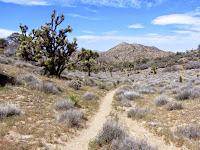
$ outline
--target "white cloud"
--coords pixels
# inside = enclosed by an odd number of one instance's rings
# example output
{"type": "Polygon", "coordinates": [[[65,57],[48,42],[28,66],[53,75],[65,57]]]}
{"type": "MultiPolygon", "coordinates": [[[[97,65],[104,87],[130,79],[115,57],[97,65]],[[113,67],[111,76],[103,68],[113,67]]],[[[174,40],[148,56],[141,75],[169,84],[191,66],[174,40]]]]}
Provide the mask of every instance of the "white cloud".
{"type": "Polygon", "coordinates": [[[153,36],[157,36],[159,34],[154,33],[150,33],[146,35],[153,36]]]}
{"type": "Polygon", "coordinates": [[[141,7],[141,3],[143,3],[139,0],[82,0],[80,1],[84,4],[87,4],[99,6],[103,6],[118,7],[130,7],[139,8],[141,7]]]}
{"type": "Polygon", "coordinates": [[[129,25],[128,28],[143,28],[145,27],[140,24],[135,24],[133,25],[129,25]]]}
{"type": "Polygon", "coordinates": [[[109,32],[104,32],[101,34],[108,35],[112,35],[118,33],[120,31],[107,31],[109,32]]]}
{"type": "MultiPolygon", "coordinates": [[[[128,7],[137,8],[146,7],[150,7],[154,6],[159,5],[164,1],[166,0],[152,0],[150,3],[149,0],[0,0],[0,1],[8,3],[12,3],[24,5],[59,5],[67,7],[75,7],[74,4],[80,3],[92,5],[101,6],[106,6],[113,7],[124,8],[128,7]]],[[[91,11],[95,12],[95,10],[90,9],[91,11]]]]}
{"type": "Polygon", "coordinates": [[[79,14],[70,13],[68,14],[64,14],[71,17],[72,17],[85,19],[92,20],[101,20],[98,18],[94,18],[86,16],[79,15],[79,14]]]}
{"type": "Polygon", "coordinates": [[[5,38],[15,32],[19,32],[17,31],[8,30],[4,29],[0,29],[0,38],[5,38]]]}
{"type": "Polygon", "coordinates": [[[84,33],[90,34],[94,34],[94,32],[86,30],[81,31],[84,33]]]}
{"type": "Polygon", "coordinates": [[[172,31],[172,32],[180,34],[192,34],[194,32],[190,31],[172,31]]]}
{"type": "Polygon", "coordinates": [[[39,5],[44,6],[49,5],[51,4],[47,2],[49,1],[41,0],[0,0],[1,1],[7,3],[13,3],[23,5],[39,5]]]}
{"type": "Polygon", "coordinates": [[[85,6],[85,10],[89,11],[90,12],[97,13],[98,11],[97,10],[86,7],[85,6]]]}
{"type": "Polygon", "coordinates": [[[152,24],[158,25],[162,25],[177,24],[195,25],[200,23],[200,18],[198,17],[194,17],[187,14],[172,14],[170,15],[166,15],[157,17],[156,19],[152,21],[152,24]]]}
{"type": "Polygon", "coordinates": [[[200,7],[196,8],[196,10],[188,13],[182,14],[173,14],[161,16],[158,17],[152,21],[152,24],[157,25],[179,25],[178,28],[181,28],[187,30],[196,31],[200,31],[200,17],[197,16],[200,15],[200,8],[198,8],[200,7]]]}

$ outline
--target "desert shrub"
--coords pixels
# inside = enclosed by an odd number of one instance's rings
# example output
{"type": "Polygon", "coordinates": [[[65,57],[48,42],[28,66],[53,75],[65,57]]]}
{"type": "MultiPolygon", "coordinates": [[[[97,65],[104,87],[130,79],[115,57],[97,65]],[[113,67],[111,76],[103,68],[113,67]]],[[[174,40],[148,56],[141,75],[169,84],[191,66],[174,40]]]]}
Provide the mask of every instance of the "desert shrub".
{"type": "Polygon", "coordinates": [[[121,89],[119,89],[114,93],[117,95],[124,94],[125,90],[121,89]]]}
{"type": "Polygon", "coordinates": [[[81,88],[81,81],[79,80],[73,80],[69,82],[68,85],[70,87],[76,90],[80,90],[81,88]]]}
{"type": "Polygon", "coordinates": [[[36,67],[34,66],[33,65],[23,61],[16,61],[15,64],[15,66],[22,68],[24,67],[31,68],[32,69],[36,67]]]}
{"type": "Polygon", "coordinates": [[[139,84],[141,83],[134,83],[132,86],[133,89],[139,89],[141,85],[139,84]]]}
{"type": "Polygon", "coordinates": [[[166,95],[162,95],[155,97],[154,101],[154,105],[157,106],[161,106],[167,104],[170,100],[168,96],[166,95]]]}
{"type": "Polygon", "coordinates": [[[200,95],[200,88],[196,87],[194,87],[190,89],[185,89],[180,93],[176,96],[175,95],[175,99],[180,100],[187,100],[191,98],[191,99],[195,99],[199,97],[200,95]]]}
{"type": "Polygon", "coordinates": [[[127,117],[132,118],[142,119],[146,114],[147,111],[148,113],[149,109],[150,108],[132,108],[134,109],[129,109],[131,110],[127,111],[127,117]]]}
{"type": "Polygon", "coordinates": [[[0,105],[0,118],[7,117],[15,115],[20,115],[21,113],[21,112],[18,106],[15,104],[9,103],[11,104],[7,104],[4,106],[0,105]]]}
{"type": "Polygon", "coordinates": [[[96,94],[92,92],[86,92],[83,96],[83,100],[93,100],[98,98],[97,94],[96,94]]]}
{"type": "Polygon", "coordinates": [[[142,87],[139,89],[139,93],[148,94],[154,94],[156,91],[156,89],[149,87],[142,87]]]}
{"type": "Polygon", "coordinates": [[[106,85],[108,87],[113,87],[114,86],[113,82],[107,82],[106,85]]]}
{"type": "Polygon", "coordinates": [[[121,90],[129,90],[133,89],[132,85],[125,85],[119,88],[121,90]]]}
{"type": "Polygon", "coordinates": [[[94,80],[90,78],[86,78],[83,80],[83,84],[87,86],[92,86],[90,87],[95,86],[96,86],[96,84],[94,80]]]}
{"type": "Polygon", "coordinates": [[[190,97],[193,99],[195,99],[199,97],[200,95],[200,88],[199,87],[195,87],[191,89],[190,92],[190,97]]]}
{"type": "Polygon", "coordinates": [[[120,83],[120,81],[118,79],[116,83],[119,85],[120,83]]]}
{"type": "Polygon", "coordinates": [[[180,91],[177,89],[173,89],[172,92],[172,94],[176,94],[180,91]]]}
{"type": "Polygon", "coordinates": [[[44,75],[45,71],[46,70],[42,67],[36,67],[33,71],[35,74],[44,75]]]}
{"type": "Polygon", "coordinates": [[[72,102],[74,102],[75,105],[78,105],[79,101],[79,100],[76,94],[71,94],[70,93],[69,98],[72,102]]]}
{"type": "Polygon", "coordinates": [[[54,108],[57,110],[64,109],[69,109],[74,107],[75,103],[70,100],[61,99],[59,100],[54,104],[54,108]]]}
{"type": "Polygon", "coordinates": [[[189,64],[188,62],[185,66],[185,69],[196,69],[200,68],[200,62],[191,62],[189,64]]]}
{"type": "Polygon", "coordinates": [[[180,77],[179,75],[179,82],[184,82],[181,80],[183,80],[181,75],[180,77]]]}
{"type": "Polygon", "coordinates": [[[200,132],[198,131],[196,126],[192,124],[188,125],[190,126],[181,129],[177,131],[176,130],[176,134],[181,134],[185,137],[189,139],[195,139],[199,137],[200,137],[200,132]]]}
{"type": "Polygon", "coordinates": [[[178,71],[180,69],[175,66],[170,66],[172,67],[167,67],[163,69],[163,72],[169,72],[178,71]]]}
{"type": "Polygon", "coordinates": [[[44,83],[42,89],[45,93],[54,94],[60,93],[58,92],[61,90],[60,87],[57,86],[50,82],[46,82],[48,83],[44,83]]]}
{"type": "Polygon", "coordinates": [[[183,109],[183,105],[180,103],[173,103],[169,104],[166,108],[166,110],[170,111],[175,110],[179,110],[183,109]]]}
{"type": "MultiPolygon", "coordinates": [[[[27,74],[25,75],[21,78],[22,82],[25,81],[26,86],[32,89],[36,89],[40,90],[42,88],[42,84],[41,80],[38,79],[38,78],[31,74],[27,74]]],[[[19,80],[16,82],[20,83],[20,77],[16,80],[19,80]]]]}
{"type": "Polygon", "coordinates": [[[200,85],[200,81],[195,81],[195,85],[200,85]]]}
{"type": "Polygon", "coordinates": [[[81,112],[78,110],[68,110],[64,112],[57,116],[57,120],[60,122],[64,122],[70,126],[71,127],[78,126],[80,121],[83,116],[81,112]]]}
{"type": "Polygon", "coordinates": [[[15,42],[13,42],[9,44],[4,48],[4,53],[8,55],[8,56],[15,57],[17,52],[18,52],[18,48],[19,44],[15,42]]]}
{"type": "Polygon", "coordinates": [[[171,82],[173,83],[170,83],[163,87],[163,88],[168,89],[173,89],[180,86],[179,85],[179,84],[175,82],[171,82]]]}
{"type": "Polygon", "coordinates": [[[126,100],[122,100],[124,106],[127,107],[132,107],[131,103],[129,102],[131,101],[124,99],[126,100]]]}
{"type": "Polygon", "coordinates": [[[188,100],[190,97],[190,91],[185,90],[183,91],[179,94],[176,96],[175,97],[176,100],[182,100],[180,101],[184,100],[188,100]]]}
{"type": "Polygon", "coordinates": [[[116,96],[116,100],[118,101],[122,101],[127,100],[125,96],[123,95],[125,94],[120,94],[116,96]]]}
{"type": "Polygon", "coordinates": [[[136,70],[143,70],[147,69],[152,65],[148,64],[141,64],[143,65],[138,65],[133,68],[136,70]]]}
{"type": "Polygon", "coordinates": [[[126,99],[131,100],[133,100],[140,97],[140,94],[136,92],[128,91],[126,92],[124,92],[124,97],[125,95],[126,99]]]}
{"type": "Polygon", "coordinates": [[[158,150],[158,148],[156,147],[154,147],[150,145],[144,140],[135,140],[130,137],[127,137],[123,138],[123,140],[113,140],[111,146],[113,150],[158,150]]]}
{"type": "Polygon", "coordinates": [[[98,134],[97,139],[96,137],[96,142],[100,145],[106,144],[110,144],[112,141],[117,139],[122,140],[126,135],[124,128],[117,122],[113,120],[107,120],[103,125],[103,127],[99,133],[98,134]]]}
{"type": "Polygon", "coordinates": [[[9,64],[9,63],[8,59],[1,57],[0,58],[0,63],[5,64],[9,64]]]}
{"type": "Polygon", "coordinates": [[[101,89],[107,89],[106,84],[107,83],[102,82],[98,84],[98,88],[101,89]]]}

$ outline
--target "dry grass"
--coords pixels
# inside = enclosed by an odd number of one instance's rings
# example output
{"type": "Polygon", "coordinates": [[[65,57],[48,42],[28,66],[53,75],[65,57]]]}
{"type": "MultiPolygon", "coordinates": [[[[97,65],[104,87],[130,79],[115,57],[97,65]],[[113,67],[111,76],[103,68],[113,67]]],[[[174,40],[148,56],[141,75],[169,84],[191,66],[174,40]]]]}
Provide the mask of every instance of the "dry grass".
{"type": "MultiPolygon", "coordinates": [[[[56,145],[60,145],[68,139],[76,135],[76,130],[81,130],[86,127],[85,122],[91,118],[95,113],[98,109],[100,104],[100,99],[108,92],[107,90],[100,90],[96,88],[88,86],[82,86],[82,89],[77,91],[64,85],[65,80],[53,77],[49,77],[38,75],[34,75],[39,79],[46,82],[50,81],[62,87],[62,91],[55,95],[46,93],[45,94],[42,90],[26,88],[26,85],[6,86],[0,88],[0,104],[9,103],[15,103],[19,105],[22,112],[25,112],[19,116],[13,116],[4,118],[0,120],[0,149],[31,149],[39,147],[42,148],[48,148],[48,144],[56,145]],[[67,126],[65,122],[61,122],[59,123],[56,119],[55,115],[62,113],[59,111],[57,112],[54,107],[55,102],[60,98],[68,99],[70,94],[76,94],[79,100],[79,106],[74,106],[74,108],[83,112],[84,116],[80,123],[80,128],[72,128],[67,126]],[[86,90],[97,94],[100,98],[99,100],[93,101],[83,101],[82,97],[86,90]]],[[[28,68],[19,68],[15,66],[10,65],[0,64],[0,71],[11,76],[22,76],[29,73],[32,73],[32,70],[28,68]]]]}
{"type": "MultiPolygon", "coordinates": [[[[193,100],[192,98],[186,101],[178,101],[173,97],[175,97],[172,91],[174,89],[166,88],[163,93],[169,96],[171,102],[166,105],[160,105],[160,107],[155,106],[154,103],[155,98],[160,95],[158,92],[152,94],[142,93],[140,98],[135,101],[131,101],[132,106],[136,108],[141,108],[148,107],[152,110],[145,114],[145,118],[138,119],[137,117],[133,118],[142,123],[146,125],[145,126],[149,131],[154,133],[158,136],[162,136],[167,144],[170,144],[171,142],[178,147],[182,147],[184,146],[190,149],[195,150],[199,150],[200,146],[197,139],[188,139],[182,136],[175,135],[175,132],[180,128],[187,126],[192,123],[196,125],[197,129],[200,129],[200,124],[199,126],[200,118],[199,116],[200,112],[200,99],[199,97],[193,100]],[[167,111],[170,109],[172,111],[167,111]]],[[[160,78],[163,83],[172,83],[174,76],[178,78],[180,74],[186,78],[192,78],[190,74],[187,74],[187,71],[183,71],[179,74],[173,75],[175,73],[162,73],[158,74],[153,77],[150,76],[146,77],[145,74],[140,74],[140,76],[135,77],[135,80],[139,81],[139,84],[136,82],[133,84],[136,85],[148,84],[147,80],[151,78],[152,82],[158,78],[160,78]]],[[[120,110],[123,114],[126,110],[123,105],[120,101],[114,101],[113,104],[115,110],[119,112],[120,110]]],[[[157,85],[152,87],[156,89],[156,91],[159,91],[164,87],[157,85]]],[[[189,84],[185,81],[177,88],[181,86],[189,84]]],[[[134,88],[135,91],[138,92],[139,88],[134,88]]],[[[194,76],[197,73],[193,72],[194,76]]]]}

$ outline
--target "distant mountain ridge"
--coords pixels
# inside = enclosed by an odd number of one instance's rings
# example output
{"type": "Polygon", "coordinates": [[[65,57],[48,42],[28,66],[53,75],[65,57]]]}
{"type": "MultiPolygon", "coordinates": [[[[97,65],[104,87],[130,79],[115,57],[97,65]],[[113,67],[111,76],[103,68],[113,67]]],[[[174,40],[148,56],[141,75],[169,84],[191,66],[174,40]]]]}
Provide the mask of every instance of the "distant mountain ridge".
{"type": "Polygon", "coordinates": [[[100,53],[100,57],[99,59],[103,60],[108,63],[116,63],[125,62],[127,61],[132,62],[137,59],[140,58],[146,58],[151,59],[159,57],[165,57],[170,55],[174,53],[170,52],[166,52],[159,49],[153,46],[152,47],[146,46],[139,44],[129,44],[125,42],[123,42],[118,45],[105,52],[100,53]]]}

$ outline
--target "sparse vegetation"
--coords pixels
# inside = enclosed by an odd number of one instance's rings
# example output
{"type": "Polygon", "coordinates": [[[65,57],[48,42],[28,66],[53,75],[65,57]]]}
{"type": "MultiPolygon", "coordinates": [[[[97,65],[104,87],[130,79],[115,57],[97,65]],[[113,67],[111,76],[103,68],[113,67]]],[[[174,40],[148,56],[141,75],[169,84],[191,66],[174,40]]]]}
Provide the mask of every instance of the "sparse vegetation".
{"type": "Polygon", "coordinates": [[[82,112],[81,112],[77,110],[68,110],[62,113],[57,116],[57,120],[60,122],[65,122],[67,124],[72,127],[78,126],[81,119],[83,117],[82,112]]]}
{"type": "Polygon", "coordinates": [[[11,116],[16,115],[20,115],[21,114],[21,110],[19,108],[16,104],[9,103],[5,105],[3,106],[4,105],[0,105],[0,118],[8,117],[11,116]]]}
{"type": "Polygon", "coordinates": [[[107,89],[106,84],[107,83],[102,82],[98,84],[98,88],[101,89],[107,89]]]}
{"type": "Polygon", "coordinates": [[[91,92],[86,92],[83,96],[83,100],[94,100],[98,98],[99,97],[95,94],[91,92]]]}
{"type": "Polygon", "coordinates": [[[200,137],[200,132],[198,131],[196,126],[192,124],[191,124],[187,127],[185,127],[177,131],[176,130],[176,134],[180,133],[181,134],[185,137],[189,139],[198,139],[196,138],[200,137]]]}
{"type": "Polygon", "coordinates": [[[62,99],[58,100],[54,105],[55,109],[58,110],[65,110],[73,108],[75,104],[76,103],[70,100],[62,99]]]}
{"type": "Polygon", "coordinates": [[[96,142],[100,145],[109,144],[114,140],[119,139],[117,140],[122,140],[126,135],[126,133],[123,127],[117,122],[113,120],[107,120],[104,124],[101,131],[99,133],[96,139],[96,142]]]}
{"type": "Polygon", "coordinates": [[[134,109],[129,109],[131,110],[127,111],[127,117],[131,118],[142,119],[146,114],[149,110],[149,108],[132,108],[134,109]]]}
{"type": "Polygon", "coordinates": [[[129,100],[133,100],[139,98],[140,96],[140,94],[136,92],[126,91],[128,92],[124,92],[124,94],[125,98],[129,100]]]}
{"type": "Polygon", "coordinates": [[[166,110],[170,111],[175,110],[179,110],[183,109],[183,105],[180,103],[175,103],[177,102],[169,104],[166,108],[166,110]]]}
{"type": "Polygon", "coordinates": [[[154,101],[155,106],[161,106],[166,104],[170,102],[170,100],[167,95],[159,95],[161,96],[157,96],[154,101]]]}
{"type": "Polygon", "coordinates": [[[68,85],[70,87],[76,90],[80,90],[81,88],[81,81],[79,80],[73,80],[69,82],[68,85]]]}

